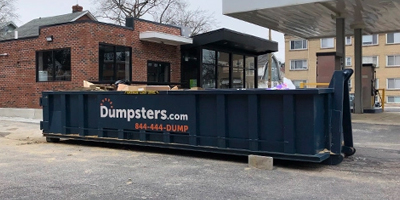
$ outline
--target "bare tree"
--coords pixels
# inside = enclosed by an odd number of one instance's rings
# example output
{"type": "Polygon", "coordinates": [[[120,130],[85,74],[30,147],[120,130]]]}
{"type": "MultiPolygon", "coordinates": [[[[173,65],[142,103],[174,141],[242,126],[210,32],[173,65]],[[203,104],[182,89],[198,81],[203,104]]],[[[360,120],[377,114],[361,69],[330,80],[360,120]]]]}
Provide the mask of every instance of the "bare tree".
{"type": "Polygon", "coordinates": [[[125,22],[125,17],[133,17],[140,18],[147,14],[153,16],[154,20],[161,23],[170,24],[187,27],[192,29],[192,35],[208,31],[213,28],[216,23],[212,13],[208,13],[208,11],[199,9],[193,10],[189,10],[189,3],[185,0],[92,0],[97,5],[97,9],[95,12],[96,16],[102,18],[110,20],[115,23],[121,25],[125,22]]]}
{"type": "Polygon", "coordinates": [[[198,9],[192,10],[188,9],[189,3],[183,0],[167,0],[169,1],[173,1],[174,3],[163,9],[162,8],[162,12],[154,12],[153,16],[155,20],[161,23],[169,24],[186,27],[191,28],[192,34],[190,35],[195,35],[209,31],[216,26],[217,22],[214,16],[214,13],[210,13],[206,10],[198,9]]]}
{"type": "Polygon", "coordinates": [[[8,28],[9,22],[10,22],[18,17],[16,13],[15,12],[15,8],[14,6],[15,0],[0,0],[0,40],[5,39],[9,33],[10,30],[8,28]]]}
{"type": "Polygon", "coordinates": [[[15,8],[14,6],[15,0],[0,0],[0,24],[5,23],[17,18],[17,14],[15,12],[15,8]]]}
{"type": "Polygon", "coordinates": [[[139,18],[146,14],[151,14],[152,12],[163,0],[99,0],[92,0],[97,5],[97,9],[95,12],[95,16],[110,20],[120,25],[124,23],[126,17],[134,17],[139,18]]]}

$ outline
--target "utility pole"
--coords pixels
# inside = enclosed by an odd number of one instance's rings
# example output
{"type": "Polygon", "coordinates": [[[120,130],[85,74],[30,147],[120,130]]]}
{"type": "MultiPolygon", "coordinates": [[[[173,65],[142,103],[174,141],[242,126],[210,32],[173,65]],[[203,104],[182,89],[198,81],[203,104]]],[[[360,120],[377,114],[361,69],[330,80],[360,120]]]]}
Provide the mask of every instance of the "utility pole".
{"type": "MultiPolygon", "coordinates": [[[[268,88],[272,88],[272,53],[273,52],[269,53],[268,58],[268,88]]],[[[269,29],[269,39],[271,42],[272,38],[272,32],[270,28],[269,29]]]]}

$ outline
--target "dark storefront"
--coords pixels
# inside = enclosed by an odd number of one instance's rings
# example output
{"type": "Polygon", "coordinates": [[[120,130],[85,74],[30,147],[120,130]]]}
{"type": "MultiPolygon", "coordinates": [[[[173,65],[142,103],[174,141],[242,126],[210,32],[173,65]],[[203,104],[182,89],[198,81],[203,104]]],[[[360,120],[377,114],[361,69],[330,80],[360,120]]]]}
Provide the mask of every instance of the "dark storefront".
{"type": "Polygon", "coordinates": [[[182,55],[182,59],[181,80],[185,88],[193,87],[212,88],[257,88],[258,76],[257,68],[258,64],[257,56],[278,51],[278,43],[227,29],[220,29],[218,30],[198,35],[193,37],[193,44],[187,45],[181,47],[182,55]]]}

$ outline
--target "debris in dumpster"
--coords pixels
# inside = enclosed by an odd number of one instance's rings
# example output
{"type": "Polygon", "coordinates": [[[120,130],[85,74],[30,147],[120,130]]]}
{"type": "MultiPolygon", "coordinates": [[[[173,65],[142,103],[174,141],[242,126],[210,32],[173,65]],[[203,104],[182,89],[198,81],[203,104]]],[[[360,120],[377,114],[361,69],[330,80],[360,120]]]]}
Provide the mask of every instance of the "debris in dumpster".
{"type": "Polygon", "coordinates": [[[117,91],[168,91],[172,89],[168,86],[164,85],[132,85],[118,84],[118,85],[117,91]]]}
{"type": "Polygon", "coordinates": [[[85,88],[89,88],[94,85],[94,84],[88,81],[84,80],[83,83],[83,87],[85,88]]]}
{"type": "Polygon", "coordinates": [[[95,84],[84,80],[83,83],[83,87],[77,87],[72,89],[72,90],[79,91],[106,91],[115,90],[115,87],[111,85],[101,84],[95,84]]]}
{"type": "Polygon", "coordinates": [[[189,90],[205,90],[203,88],[199,87],[193,87],[189,90]]]}
{"type": "Polygon", "coordinates": [[[171,88],[171,90],[178,90],[182,90],[178,88],[180,87],[176,86],[173,86],[175,87],[171,88]]]}

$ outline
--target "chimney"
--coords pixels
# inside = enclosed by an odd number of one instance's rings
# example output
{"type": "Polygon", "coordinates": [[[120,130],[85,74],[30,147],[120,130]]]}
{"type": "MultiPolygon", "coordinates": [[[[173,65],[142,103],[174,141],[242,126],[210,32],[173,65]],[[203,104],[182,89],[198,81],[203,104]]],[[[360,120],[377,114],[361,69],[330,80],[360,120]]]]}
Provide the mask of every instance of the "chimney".
{"type": "Polygon", "coordinates": [[[78,12],[82,12],[83,11],[83,7],[78,5],[79,4],[72,6],[72,11],[73,13],[78,12]]]}
{"type": "Polygon", "coordinates": [[[125,26],[130,28],[134,28],[134,18],[132,17],[128,17],[126,18],[126,22],[125,26]]]}

